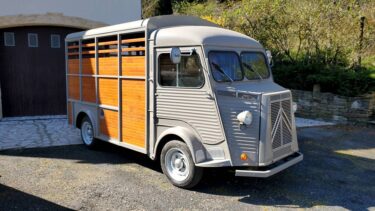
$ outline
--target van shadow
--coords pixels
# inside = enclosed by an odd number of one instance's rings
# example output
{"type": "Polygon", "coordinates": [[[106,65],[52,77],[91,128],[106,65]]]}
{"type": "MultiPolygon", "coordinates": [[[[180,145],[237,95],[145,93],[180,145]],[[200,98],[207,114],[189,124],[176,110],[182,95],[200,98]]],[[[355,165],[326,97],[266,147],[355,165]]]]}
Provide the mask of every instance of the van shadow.
{"type": "Polygon", "coordinates": [[[57,146],[53,147],[36,148],[26,149],[13,149],[0,151],[0,155],[9,156],[26,157],[41,158],[60,159],[73,160],[77,163],[96,164],[105,164],[122,165],[131,164],[135,163],[142,166],[156,171],[161,172],[161,169],[157,162],[153,161],[145,155],[126,148],[121,147],[105,142],[99,142],[97,147],[92,150],[83,145],[57,146]]]}
{"type": "Polygon", "coordinates": [[[73,210],[43,199],[32,195],[4,185],[0,183],[0,210],[73,210]]]}
{"type": "Polygon", "coordinates": [[[375,149],[375,140],[371,140],[368,135],[373,131],[362,131],[363,136],[355,136],[356,131],[350,131],[351,135],[345,134],[345,131],[333,131],[329,128],[324,129],[320,128],[310,128],[299,131],[299,143],[300,149],[304,155],[304,160],[300,163],[272,177],[263,179],[259,178],[247,178],[233,177],[234,173],[229,170],[224,172],[218,169],[212,169],[206,172],[203,182],[195,191],[216,195],[220,195],[237,197],[239,202],[256,205],[265,206],[272,206],[282,208],[310,208],[316,206],[336,206],[352,210],[365,210],[375,206],[375,164],[374,159],[338,153],[337,150],[375,149]]]}

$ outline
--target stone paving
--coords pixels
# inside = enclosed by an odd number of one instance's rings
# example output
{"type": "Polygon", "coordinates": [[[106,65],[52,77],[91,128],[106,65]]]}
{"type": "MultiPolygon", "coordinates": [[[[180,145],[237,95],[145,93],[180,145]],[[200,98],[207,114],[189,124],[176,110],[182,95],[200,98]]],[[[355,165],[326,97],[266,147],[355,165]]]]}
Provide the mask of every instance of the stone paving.
{"type": "Polygon", "coordinates": [[[57,116],[55,117],[46,117],[40,118],[36,117],[30,118],[6,118],[0,121],[0,150],[16,148],[29,148],[53,146],[80,144],[82,143],[79,134],[79,130],[72,127],[67,124],[67,119],[63,116],[57,116]]]}
{"type": "MultiPolygon", "coordinates": [[[[82,144],[79,133],[79,130],[72,127],[67,124],[66,116],[38,116],[36,117],[25,117],[5,118],[0,121],[0,150],[8,149],[29,148],[55,146],[79,144],[82,144]]],[[[308,127],[317,126],[332,125],[333,123],[300,118],[296,118],[296,123],[297,127],[308,127]]]]}

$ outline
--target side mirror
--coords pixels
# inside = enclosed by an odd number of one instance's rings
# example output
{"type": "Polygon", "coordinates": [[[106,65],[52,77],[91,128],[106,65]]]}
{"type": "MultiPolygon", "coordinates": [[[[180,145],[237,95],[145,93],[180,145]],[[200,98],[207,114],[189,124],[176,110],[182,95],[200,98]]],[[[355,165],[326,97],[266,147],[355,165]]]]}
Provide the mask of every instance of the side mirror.
{"type": "Polygon", "coordinates": [[[266,54],[268,59],[269,65],[272,67],[273,66],[272,55],[270,50],[266,50],[266,54]]]}
{"type": "Polygon", "coordinates": [[[179,48],[177,47],[173,47],[170,52],[170,58],[172,62],[173,63],[175,64],[179,64],[181,60],[181,52],[179,48]]]}

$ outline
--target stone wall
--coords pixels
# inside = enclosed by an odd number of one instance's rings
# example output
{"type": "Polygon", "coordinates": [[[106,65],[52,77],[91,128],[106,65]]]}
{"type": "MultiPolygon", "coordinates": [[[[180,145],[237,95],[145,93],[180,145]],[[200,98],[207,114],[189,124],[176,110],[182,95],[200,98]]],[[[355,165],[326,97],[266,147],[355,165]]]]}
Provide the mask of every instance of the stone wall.
{"type": "Polygon", "coordinates": [[[364,123],[369,121],[375,119],[375,92],[373,93],[358,97],[348,97],[337,95],[330,93],[313,92],[307,91],[296,90],[292,90],[293,97],[293,101],[297,103],[298,107],[296,114],[296,116],[318,119],[340,122],[345,123],[356,122],[360,122],[364,123]]]}

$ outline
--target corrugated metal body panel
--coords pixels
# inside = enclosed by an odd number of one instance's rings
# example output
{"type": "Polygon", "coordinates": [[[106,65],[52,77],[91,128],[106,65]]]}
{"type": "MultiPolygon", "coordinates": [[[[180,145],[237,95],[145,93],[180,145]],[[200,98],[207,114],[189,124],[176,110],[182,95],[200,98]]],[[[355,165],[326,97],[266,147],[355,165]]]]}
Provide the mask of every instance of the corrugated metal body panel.
{"type": "Polygon", "coordinates": [[[260,117],[259,100],[257,95],[245,94],[228,91],[218,91],[217,96],[218,104],[220,113],[228,143],[231,154],[233,165],[242,165],[255,164],[258,159],[257,155],[259,143],[259,133],[260,117]],[[247,110],[251,112],[253,117],[253,121],[251,125],[248,126],[242,125],[242,127],[237,119],[237,115],[241,112],[247,110]],[[249,160],[243,162],[240,158],[240,154],[244,152],[248,154],[249,160]]]}
{"type": "Polygon", "coordinates": [[[184,89],[174,89],[158,89],[156,101],[157,118],[176,119],[184,121],[189,124],[198,132],[202,139],[203,143],[213,144],[218,143],[224,140],[224,137],[221,128],[218,114],[216,110],[215,101],[209,98],[209,97],[205,90],[197,89],[198,90],[184,89]]]}

